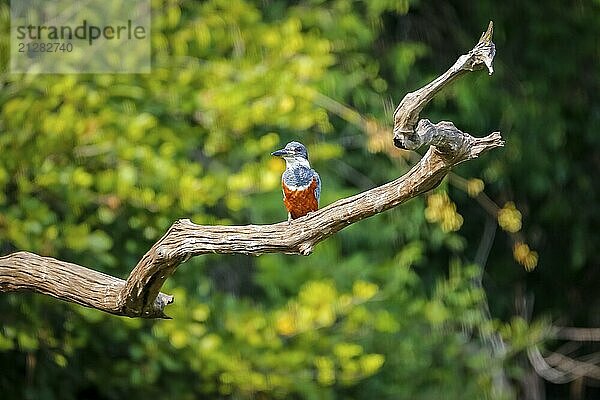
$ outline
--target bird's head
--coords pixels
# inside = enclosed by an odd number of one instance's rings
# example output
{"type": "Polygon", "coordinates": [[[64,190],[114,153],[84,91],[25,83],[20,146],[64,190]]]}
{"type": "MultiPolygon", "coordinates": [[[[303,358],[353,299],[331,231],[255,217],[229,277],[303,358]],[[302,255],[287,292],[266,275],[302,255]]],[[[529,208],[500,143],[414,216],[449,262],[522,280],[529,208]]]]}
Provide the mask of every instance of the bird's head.
{"type": "Polygon", "coordinates": [[[281,157],[285,160],[288,167],[293,167],[297,165],[302,165],[310,167],[308,159],[308,153],[306,147],[302,144],[298,142],[294,141],[289,143],[282,149],[271,153],[271,155],[281,157]]]}

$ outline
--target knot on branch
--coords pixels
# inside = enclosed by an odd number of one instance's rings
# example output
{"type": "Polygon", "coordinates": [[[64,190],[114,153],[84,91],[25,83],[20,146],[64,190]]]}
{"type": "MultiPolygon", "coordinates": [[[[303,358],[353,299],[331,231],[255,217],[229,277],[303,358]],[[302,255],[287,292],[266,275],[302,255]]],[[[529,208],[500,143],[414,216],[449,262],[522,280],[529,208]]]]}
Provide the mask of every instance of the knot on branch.
{"type": "Polygon", "coordinates": [[[168,247],[163,245],[158,245],[155,252],[156,258],[156,262],[164,262],[168,261],[169,257],[169,249],[168,247]]]}
{"type": "Polygon", "coordinates": [[[152,309],[146,311],[146,317],[153,318],[157,318],[170,319],[172,318],[164,313],[164,308],[168,305],[174,302],[174,296],[165,294],[160,292],[155,299],[152,309]]]}
{"type": "Polygon", "coordinates": [[[299,247],[299,251],[301,255],[307,256],[313,253],[313,244],[310,242],[303,242],[299,247]]]}
{"type": "Polygon", "coordinates": [[[436,124],[427,119],[421,119],[418,124],[415,132],[422,144],[431,145],[435,146],[437,151],[446,158],[453,159],[460,155],[462,149],[468,144],[467,135],[456,127],[451,121],[442,121],[436,124]]]}
{"type": "Polygon", "coordinates": [[[422,119],[419,123],[415,132],[417,137],[425,144],[434,146],[436,153],[449,162],[456,164],[476,157],[484,151],[497,147],[502,147],[504,143],[499,132],[495,132],[483,138],[476,138],[471,135],[460,130],[451,121],[442,121],[436,124],[433,123],[427,119],[422,119]]]}

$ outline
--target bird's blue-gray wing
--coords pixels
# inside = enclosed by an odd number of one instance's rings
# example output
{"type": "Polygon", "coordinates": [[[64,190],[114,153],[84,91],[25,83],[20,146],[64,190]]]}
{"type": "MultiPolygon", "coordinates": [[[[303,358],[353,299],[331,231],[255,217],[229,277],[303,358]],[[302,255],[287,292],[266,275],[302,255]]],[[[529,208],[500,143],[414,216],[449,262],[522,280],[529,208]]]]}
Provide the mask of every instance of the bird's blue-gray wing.
{"type": "Polygon", "coordinates": [[[317,186],[314,193],[318,203],[320,199],[321,187],[321,182],[319,174],[317,172],[313,170],[314,178],[315,178],[317,182],[317,186]]]}

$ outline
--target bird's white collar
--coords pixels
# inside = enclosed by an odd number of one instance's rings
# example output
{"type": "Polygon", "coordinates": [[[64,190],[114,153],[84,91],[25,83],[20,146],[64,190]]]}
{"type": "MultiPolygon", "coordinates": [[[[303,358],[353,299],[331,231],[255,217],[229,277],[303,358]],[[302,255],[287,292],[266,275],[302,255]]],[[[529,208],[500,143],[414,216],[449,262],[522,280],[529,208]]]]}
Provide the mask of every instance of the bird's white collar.
{"type": "Polygon", "coordinates": [[[296,167],[305,167],[310,169],[310,164],[308,160],[303,157],[289,156],[284,156],[284,158],[286,162],[286,167],[292,169],[296,167]]]}

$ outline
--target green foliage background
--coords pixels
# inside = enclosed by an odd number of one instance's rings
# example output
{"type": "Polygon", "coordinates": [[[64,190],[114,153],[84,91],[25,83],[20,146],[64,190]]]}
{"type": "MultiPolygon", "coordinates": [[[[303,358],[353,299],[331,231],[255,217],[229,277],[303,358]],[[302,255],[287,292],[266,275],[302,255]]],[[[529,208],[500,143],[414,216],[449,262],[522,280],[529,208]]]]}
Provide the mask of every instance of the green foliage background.
{"type": "MultiPolygon", "coordinates": [[[[0,3],[2,71],[0,81],[0,255],[26,249],[123,277],[176,218],[190,218],[198,224],[272,223],[285,219],[279,186],[283,164],[268,154],[292,139],[304,142],[323,181],[322,205],[398,177],[412,164],[393,150],[374,147],[373,124],[390,133],[391,113],[404,94],[427,83],[473,46],[490,19],[495,21],[496,74],[472,73],[438,96],[422,115],[434,121],[445,119],[478,136],[500,129],[507,145],[457,169],[472,196],[485,184],[485,193],[505,211],[484,268],[475,263],[485,224],[497,220],[459,186],[447,181],[434,193],[350,227],[317,246],[313,256],[203,256],[184,263],[163,290],[176,296],[167,322],[119,318],[38,295],[18,293],[0,294],[0,394],[7,399],[78,399],[307,398],[449,399],[517,397],[525,371],[523,349],[542,340],[550,320],[573,326],[598,326],[599,238],[598,194],[600,11],[599,1],[530,3],[521,1],[491,2],[355,1],[153,0],[152,73],[147,75],[12,75],[7,72],[9,3],[0,3]],[[535,297],[535,306],[527,316],[513,306],[515,300],[535,297]],[[534,252],[519,258],[515,243],[527,244],[534,252]],[[520,264],[530,255],[529,273],[520,264]]],[[[548,394],[560,397],[565,388],[555,387],[548,394]]]]}

